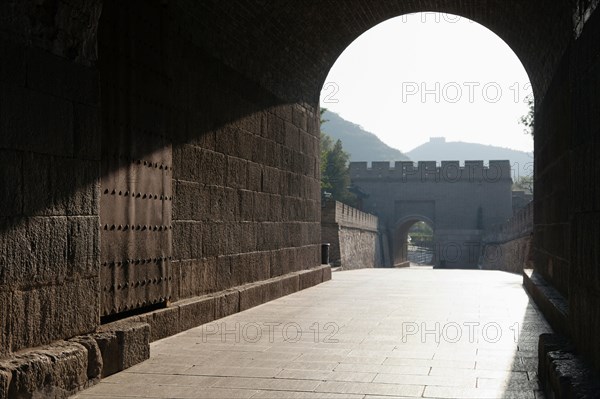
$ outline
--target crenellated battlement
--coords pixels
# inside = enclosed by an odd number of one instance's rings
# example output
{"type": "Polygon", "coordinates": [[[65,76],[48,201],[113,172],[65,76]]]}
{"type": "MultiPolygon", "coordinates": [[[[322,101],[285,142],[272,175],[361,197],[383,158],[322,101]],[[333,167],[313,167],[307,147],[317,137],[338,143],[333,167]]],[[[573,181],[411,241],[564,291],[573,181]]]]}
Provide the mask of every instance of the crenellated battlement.
{"type": "Polygon", "coordinates": [[[341,226],[357,228],[367,230],[377,230],[378,226],[378,217],[372,214],[366,213],[343,203],[335,201],[327,201],[321,212],[322,223],[338,224],[341,226]]]}
{"type": "Polygon", "coordinates": [[[482,160],[466,161],[462,164],[458,161],[443,161],[439,164],[435,161],[405,162],[395,162],[392,167],[391,162],[372,162],[370,168],[367,162],[351,162],[349,168],[350,177],[353,181],[386,179],[387,180],[411,180],[455,182],[462,181],[494,182],[512,179],[510,160],[491,160],[486,166],[482,160]]]}

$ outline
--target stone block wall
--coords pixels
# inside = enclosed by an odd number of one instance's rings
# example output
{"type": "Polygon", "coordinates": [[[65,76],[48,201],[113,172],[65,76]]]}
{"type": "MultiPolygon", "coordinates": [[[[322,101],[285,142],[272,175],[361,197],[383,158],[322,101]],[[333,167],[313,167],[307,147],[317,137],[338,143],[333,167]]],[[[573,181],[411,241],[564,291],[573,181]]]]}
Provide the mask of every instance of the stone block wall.
{"type": "Polygon", "coordinates": [[[408,231],[413,224],[420,221],[426,222],[433,228],[436,245],[434,258],[436,266],[447,267],[476,268],[479,259],[482,230],[507,220],[512,214],[510,161],[491,160],[486,167],[484,161],[460,161],[422,162],[396,162],[392,168],[390,162],[372,162],[370,168],[366,162],[350,162],[350,175],[353,185],[369,195],[364,201],[365,210],[378,216],[381,223],[393,238],[392,247],[395,267],[408,267],[406,241],[408,231]]]}
{"type": "Polygon", "coordinates": [[[387,237],[379,228],[379,222],[376,216],[362,212],[357,209],[336,201],[327,201],[322,209],[321,216],[321,231],[323,243],[330,243],[330,263],[334,266],[340,266],[345,270],[379,267],[384,267],[390,264],[387,237]]]}
{"type": "MultiPolygon", "coordinates": [[[[205,47],[203,25],[196,20],[199,10],[187,2],[135,1],[28,1],[0,4],[0,205],[0,357],[10,356],[16,351],[93,332],[101,325],[101,316],[121,317],[161,307],[177,306],[179,300],[276,278],[298,282],[283,290],[271,281],[268,296],[258,289],[252,305],[321,282],[329,275],[320,268],[320,232],[319,109],[304,102],[283,100],[247,76],[234,70],[205,47]]],[[[228,313],[220,308],[190,320],[202,320],[228,313]]]]}
{"type": "Polygon", "coordinates": [[[305,104],[286,104],[257,84],[207,54],[196,39],[200,33],[183,4],[175,3],[170,8],[173,20],[178,21],[169,29],[171,39],[169,53],[172,90],[173,180],[174,199],[173,210],[173,275],[178,285],[173,287],[173,299],[181,299],[222,290],[303,270],[320,265],[320,223],[319,115],[317,110],[305,104]]]}
{"type": "Polygon", "coordinates": [[[489,270],[500,270],[518,274],[522,273],[524,269],[530,269],[534,267],[533,258],[533,218],[534,203],[531,202],[519,211],[510,219],[505,223],[494,227],[484,232],[482,239],[482,250],[480,260],[480,265],[482,269],[489,270]]]}
{"type": "MultiPolygon", "coordinates": [[[[567,257],[569,270],[562,274],[568,282],[569,321],[578,350],[594,363],[596,371],[600,370],[600,342],[597,337],[600,330],[600,231],[600,130],[600,53],[600,12],[597,6],[599,1],[580,1],[582,16],[579,24],[582,28],[575,43],[572,47],[569,69],[571,101],[563,101],[565,108],[563,112],[572,117],[570,126],[561,122],[561,131],[553,131],[546,150],[548,155],[563,160],[568,169],[555,177],[564,183],[551,185],[554,196],[552,214],[564,215],[565,211],[556,209],[561,205],[569,210],[568,226],[563,226],[558,234],[552,236],[555,245],[562,249],[564,254],[561,258],[567,257]],[[556,242],[562,239],[567,241],[561,246],[556,242]]],[[[552,108],[545,108],[543,116],[548,116],[552,108]]],[[[550,170],[547,166],[546,183],[550,180],[550,170]]],[[[559,284],[552,278],[552,284],[559,284]]],[[[541,188],[541,182],[536,188],[541,188]]]]}
{"type": "Polygon", "coordinates": [[[75,2],[57,1],[51,10],[30,1],[4,2],[0,5],[0,164],[0,357],[22,349],[93,331],[99,323],[98,263],[99,259],[99,196],[100,160],[98,110],[98,79],[95,67],[95,31],[101,7],[98,1],[75,2]]]}

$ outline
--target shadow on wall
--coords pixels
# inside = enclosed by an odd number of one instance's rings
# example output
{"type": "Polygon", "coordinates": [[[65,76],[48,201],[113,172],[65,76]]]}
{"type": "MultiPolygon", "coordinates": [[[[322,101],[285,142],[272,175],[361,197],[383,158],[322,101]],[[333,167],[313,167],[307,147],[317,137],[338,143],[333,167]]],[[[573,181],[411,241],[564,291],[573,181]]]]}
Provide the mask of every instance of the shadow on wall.
{"type": "MultiPolygon", "coordinates": [[[[6,35],[0,39],[0,50],[7,55],[0,70],[2,89],[0,100],[1,206],[0,215],[0,306],[2,310],[0,355],[93,331],[98,326],[101,315],[210,292],[319,265],[318,113],[310,107],[286,103],[206,53],[194,43],[194,26],[184,24],[189,16],[176,5],[135,1],[124,4],[105,0],[98,30],[99,61],[94,68],[92,59],[67,59],[6,35]],[[133,291],[135,285],[143,286],[136,295],[115,293],[121,285],[133,291]],[[123,302],[106,304],[108,298],[122,295],[123,302]]],[[[90,29],[87,46],[92,45],[95,37],[90,29]]],[[[87,10],[90,21],[99,8],[87,10]]]]}

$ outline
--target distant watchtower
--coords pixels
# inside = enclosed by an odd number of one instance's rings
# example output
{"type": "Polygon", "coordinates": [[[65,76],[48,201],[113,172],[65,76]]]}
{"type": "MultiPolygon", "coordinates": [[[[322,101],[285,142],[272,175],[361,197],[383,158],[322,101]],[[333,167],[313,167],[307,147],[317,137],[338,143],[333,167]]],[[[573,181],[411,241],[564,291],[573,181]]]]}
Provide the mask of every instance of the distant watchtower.
{"type": "MultiPolygon", "coordinates": [[[[363,200],[365,211],[375,214],[388,230],[394,255],[394,267],[408,266],[406,242],[408,231],[413,224],[420,221],[428,223],[434,230],[435,251],[434,260],[437,266],[472,268],[477,266],[480,251],[481,235],[483,230],[508,219],[512,214],[512,181],[509,161],[490,161],[486,167],[483,161],[467,161],[462,165],[457,161],[442,161],[440,165],[434,162],[420,162],[416,165],[412,162],[396,162],[393,169],[389,162],[373,162],[370,169],[365,161],[350,163],[350,174],[353,185],[369,196],[363,200]]],[[[444,140],[444,138],[432,138],[432,140],[444,140]]]]}
{"type": "Polygon", "coordinates": [[[445,137],[430,137],[430,143],[441,144],[447,143],[445,137]]]}

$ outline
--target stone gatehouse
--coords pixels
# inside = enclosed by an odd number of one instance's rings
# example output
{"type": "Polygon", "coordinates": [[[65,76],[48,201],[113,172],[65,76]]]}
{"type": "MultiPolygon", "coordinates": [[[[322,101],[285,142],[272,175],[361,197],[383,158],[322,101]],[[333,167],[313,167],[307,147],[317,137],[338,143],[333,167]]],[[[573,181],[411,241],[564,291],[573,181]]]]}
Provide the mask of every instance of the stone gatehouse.
{"type": "Polygon", "coordinates": [[[354,162],[349,165],[352,184],[366,195],[364,201],[364,210],[379,217],[380,223],[387,232],[391,242],[393,266],[400,267],[408,265],[406,241],[409,228],[417,222],[422,221],[430,225],[434,231],[435,250],[434,261],[437,267],[476,267],[479,259],[482,233],[487,229],[510,218],[512,214],[512,181],[509,161],[490,161],[487,166],[481,161],[465,161],[462,165],[457,161],[442,161],[440,165],[435,162],[396,162],[393,168],[389,162],[373,162],[369,169],[367,162],[354,162]]]}

